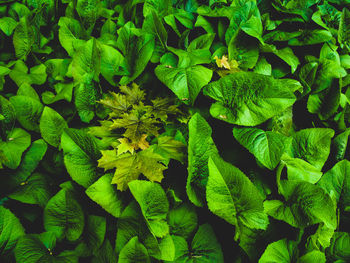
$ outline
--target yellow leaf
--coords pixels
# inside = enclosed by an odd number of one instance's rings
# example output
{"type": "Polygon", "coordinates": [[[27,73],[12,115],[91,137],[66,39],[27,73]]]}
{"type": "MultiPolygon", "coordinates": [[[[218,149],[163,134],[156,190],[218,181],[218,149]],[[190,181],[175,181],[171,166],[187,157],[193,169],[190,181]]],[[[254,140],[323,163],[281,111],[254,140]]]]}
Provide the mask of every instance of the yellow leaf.
{"type": "Polygon", "coordinates": [[[120,155],[129,151],[129,152],[133,154],[134,153],[135,147],[133,144],[131,144],[127,138],[121,138],[117,140],[121,143],[117,146],[118,151],[117,154],[118,155],[120,155]]]}
{"type": "Polygon", "coordinates": [[[223,55],[221,59],[216,56],[214,58],[216,61],[218,67],[221,68],[223,67],[227,69],[231,69],[230,64],[228,61],[228,60],[227,56],[223,55]]]}

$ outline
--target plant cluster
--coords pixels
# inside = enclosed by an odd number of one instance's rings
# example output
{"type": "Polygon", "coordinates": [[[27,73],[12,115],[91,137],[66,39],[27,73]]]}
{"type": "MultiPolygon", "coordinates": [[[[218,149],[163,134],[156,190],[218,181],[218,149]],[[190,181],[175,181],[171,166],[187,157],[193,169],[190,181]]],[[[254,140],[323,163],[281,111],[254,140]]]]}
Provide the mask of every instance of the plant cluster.
{"type": "Polygon", "coordinates": [[[63,262],[122,263],[188,262],[199,263],[235,263],[244,262],[307,263],[350,262],[350,151],[348,145],[350,130],[350,0],[63,0],[0,0],[0,262],[11,263],[63,262]]]}

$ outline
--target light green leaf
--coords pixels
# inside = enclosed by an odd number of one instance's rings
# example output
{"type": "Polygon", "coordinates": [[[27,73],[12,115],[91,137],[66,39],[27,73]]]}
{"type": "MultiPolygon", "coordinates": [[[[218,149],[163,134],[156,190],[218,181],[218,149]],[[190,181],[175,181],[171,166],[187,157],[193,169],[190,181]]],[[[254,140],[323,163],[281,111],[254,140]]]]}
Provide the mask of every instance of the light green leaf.
{"type": "Polygon", "coordinates": [[[159,80],[163,83],[175,93],[179,99],[181,99],[185,104],[189,105],[193,105],[195,100],[204,85],[205,86],[211,80],[213,72],[205,67],[198,65],[192,66],[185,68],[170,68],[164,65],[160,65],[155,68],[155,73],[159,80]]]}
{"type": "Polygon", "coordinates": [[[338,204],[338,206],[341,210],[350,211],[350,162],[347,160],[342,160],[336,164],[329,170],[324,174],[318,183],[318,185],[326,191],[331,197],[335,199],[338,204]]]}
{"type": "Polygon", "coordinates": [[[14,18],[8,17],[4,17],[0,18],[0,28],[7,36],[11,36],[11,35],[13,31],[16,27],[18,22],[13,19],[14,18]]]}
{"type": "Polygon", "coordinates": [[[98,148],[96,143],[93,138],[82,130],[70,129],[66,129],[63,133],[61,139],[61,146],[63,150],[64,154],[64,162],[67,170],[70,175],[74,181],[86,188],[95,182],[98,177],[97,168],[97,161],[101,155],[98,148]]]}
{"type": "Polygon", "coordinates": [[[205,202],[205,198],[206,186],[208,178],[209,173],[208,168],[208,160],[210,156],[218,153],[218,151],[211,136],[212,132],[211,128],[204,118],[199,114],[199,113],[195,113],[192,117],[189,122],[188,160],[188,176],[187,181],[186,190],[189,200],[197,206],[203,206],[205,202]]]}
{"type": "Polygon", "coordinates": [[[131,182],[130,181],[129,186],[130,190],[136,200],[140,206],[143,215],[146,221],[148,226],[153,234],[158,237],[163,237],[169,233],[169,227],[166,221],[168,210],[169,212],[169,204],[166,196],[164,191],[161,186],[157,183],[146,181],[139,180],[135,180],[131,182]]]}
{"type": "Polygon", "coordinates": [[[293,92],[301,87],[300,83],[291,79],[275,79],[272,77],[251,72],[242,72],[231,74],[226,76],[217,81],[212,82],[204,88],[204,94],[218,101],[211,106],[210,111],[212,116],[230,123],[245,126],[254,126],[260,124],[270,118],[282,112],[292,105],[296,100],[293,92]]]}
{"type": "Polygon", "coordinates": [[[119,191],[117,191],[116,187],[110,183],[112,182],[113,175],[107,174],[101,177],[86,190],[86,194],[95,202],[98,204],[109,213],[115,217],[119,218],[121,214],[124,207],[123,199],[119,191]]]}
{"type": "Polygon", "coordinates": [[[0,255],[4,255],[9,253],[16,245],[17,241],[21,236],[25,235],[25,231],[19,220],[9,209],[5,208],[2,206],[0,206],[0,255]]]}
{"type": "Polygon", "coordinates": [[[30,73],[28,73],[28,68],[25,63],[21,60],[17,60],[14,67],[11,71],[9,75],[13,81],[17,84],[18,87],[21,87],[23,83],[29,85],[34,84],[41,85],[45,83],[47,75],[46,72],[46,65],[42,64],[35,66],[30,69],[30,73]]]}
{"type": "Polygon", "coordinates": [[[318,169],[321,170],[324,164],[328,158],[330,151],[331,138],[334,136],[334,132],[332,129],[324,128],[312,128],[308,129],[304,129],[297,132],[293,135],[293,139],[291,148],[288,152],[291,157],[298,158],[302,159],[308,162],[314,166],[318,169]]]}
{"type": "Polygon", "coordinates": [[[34,43],[34,32],[33,28],[30,24],[29,19],[26,17],[22,17],[16,27],[14,31],[13,40],[13,44],[15,49],[16,57],[20,59],[22,58],[26,59],[27,56],[31,50],[32,46],[34,43]]]}
{"type": "Polygon", "coordinates": [[[62,116],[54,110],[48,107],[45,107],[42,114],[40,121],[40,131],[43,139],[49,144],[55,147],[59,147],[60,143],[61,136],[65,128],[69,128],[66,122],[62,116]]]}
{"type": "Polygon", "coordinates": [[[11,96],[10,101],[14,107],[16,112],[17,119],[22,126],[27,130],[39,132],[39,121],[44,107],[41,103],[41,102],[29,97],[25,96],[18,95],[16,96],[11,96]]]}
{"type": "Polygon", "coordinates": [[[73,93],[73,82],[69,83],[57,83],[55,86],[55,88],[57,95],[50,91],[44,91],[42,94],[42,100],[44,104],[51,104],[58,101],[63,100],[67,100],[65,101],[71,102],[73,93]]]}
{"type": "Polygon", "coordinates": [[[30,146],[31,142],[31,135],[24,130],[19,128],[14,128],[8,135],[6,141],[0,141],[0,149],[6,157],[6,160],[2,163],[7,167],[12,169],[16,169],[19,165],[21,161],[21,157],[23,152],[30,146]]]}
{"type": "Polygon", "coordinates": [[[315,250],[310,252],[309,252],[301,257],[299,259],[298,263],[312,263],[316,262],[321,263],[326,263],[326,257],[324,253],[320,251],[315,250]]]}
{"type": "Polygon", "coordinates": [[[241,225],[254,229],[266,229],[268,224],[268,218],[264,211],[263,204],[263,198],[258,190],[245,174],[242,173],[239,169],[217,157],[209,157],[209,173],[206,196],[208,203],[208,208],[214,213],[236,227],[236,233],[235,240],[239,238],[241,225]]]}
{"type": "Polygon", "coordinates": [[[138,237],[133,237],[123,248],[120,253],[118,262],[121,263],[150,263],[151,261],[146,248],[139,242],[138,237]]]}
{"type": "Polygon", "coordinates": [[[76,10],[81,20],[82,24],[87,31],[90,32],[92,31],[96,21],[99,17],[100,15],[100,11],[102,7],[101,2],[100,0],[77,0],[76,5],[76,10]]]}
{"type": "Polygon", "coordinates": [[[277,166],[280,161],[281,157],[285,150],[291,143],[291,138],[288,137],[281,134],[270,131],[264,131],[260,129],[254,128],[233,128],[233,134],[235,138],[240,144],[246,148],[266,167],[272,171],[277,166]]]}
{"type": "Polygon", "coordinates": [[[0,113],[3,117],[2,121],[1,119],[0,122],[0,128],[1,136],[6,137],[7,133],[11,131],[13,128],[15,124],[16,118],[16,114],[14,106],[4,97],[0,95],[0,113]]]}
{"type": "Polygon", "coordinates": [[[296,262],[298,257],[298,252],[297,245],[295,242],[287,240],[288,239],[283,239],[272,243],[268,245],[266,249],[263,254],[259,260],[259,263],[289,263],[296,262]]]}
{"type": "Polygon", "coordinates": [[[280,192],[284,195],[286,202],[284,203],[278,200],[269,200],[264,202],[264,208],[266,213],[278,220],[284,221],[294,227],[301,228],[320,223],[324,223],[327,228],[335,229],[337,224],[336,221],[336,216],[335,212],[336,208],[332,200],[326,192],[320,187],[304,181],[284,180],[280,182],[280,192]]]}
{"type": "Polygon", "coordinates": [[[80,205],[69,190],[63,189],[50,199],[45,208],[43,217],[45,230],[48,231],[54,232],[57,238],[61,240],[65,238],[69,241],[76,241],[82,235],[84,227],[85,220],[84,219],[84,213],[80,205]]]}
{"type": "Polygon", "coordinates": [[[110,84],[115,86],[116,84],[115,79],[114,81],[114,76],[118,75],[119,66],[121,65],[124,59],[121,53],[116,49],[107,45],[101,45],[101,73],[102,75],[110,84]]]}
{"type": "Polygon", "coordinates": [[[64,16],[62,17],[61,17],[58,23],[59,29],[59,39],[60,43],[70,56],[71,56],[72,58],[75,53],[85,42],[82,38],[83,34],[83,30],[81,27],[80,23],[76,20],[75,19],[64,16]]]}
{"type": "Polygon", "coordinates": [[[288,41],[288,45],[292,46],[296,46],[313,45],[323,43],[329,41],[333,38],[331,33],[327,30],[320,29],[317,29],[313,30],[304,30],[301,35],[288,41]]]}
{"type": "Polygon", "coordinates": [[[170,227],[170,232],[173,236],[174,235],[180,236],[186,239],[188,239],[197,227],[197,215],[194,207],[186,203],[181,205],[170,210],[168,218],[168,222],[170,227]]]}

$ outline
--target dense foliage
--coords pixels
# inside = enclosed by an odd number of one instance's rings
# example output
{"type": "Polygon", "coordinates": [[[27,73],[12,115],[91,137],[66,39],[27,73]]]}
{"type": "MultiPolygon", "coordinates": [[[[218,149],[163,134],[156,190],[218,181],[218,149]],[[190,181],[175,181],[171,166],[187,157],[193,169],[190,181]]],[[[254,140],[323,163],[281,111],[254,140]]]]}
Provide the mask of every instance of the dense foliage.
{"type": "Polygon", "coordinates": [[[273,262],[277,263],[350,262],[350,149],[347,145],[350,132],[350,13],[350,0],[65,0],[0,0],[0,261],[5,263],[68,262],[116,263],[187,262],[206,263],[273,262]]]}

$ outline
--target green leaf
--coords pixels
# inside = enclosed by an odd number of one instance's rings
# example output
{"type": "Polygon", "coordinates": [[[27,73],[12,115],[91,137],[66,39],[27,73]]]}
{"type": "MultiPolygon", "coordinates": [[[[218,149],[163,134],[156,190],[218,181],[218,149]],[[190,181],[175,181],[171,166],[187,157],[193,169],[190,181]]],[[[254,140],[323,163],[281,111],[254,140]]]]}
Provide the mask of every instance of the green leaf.
{"type": "Polygon", "coordinates": [[[121,216],[118,220],[117,225],[117,235],[115,248],[117,255],[127,243],[135,236],[139,237],[139,242],[143,244],[147,249],[148,253],[152,256],[158,258],[160,257],[160,249],[158,244],[157,239],[150,231],[146,224],[139,206],[136,201],[131,201],[128,206],[124,210],[121,216]]]}
{"type": "Polygon", "coordinates": [[[6,158],[6,160],[2,163],[7,167],[12,169],[16,169],[19,165],[21,161],[21,157],[23,152],[30,146],[31,142],[31,135],[24,130],[19,128],[14,128],[8,135],[6,141],[0,141],[0,152],[1,150],[6,158]]]}
{"type": "Polygon", "coordinates": [[[10,103],[7,99],[0,95],[0,114],[4,117],[1,121],[0,119],[0,131],[1,137],[6,137],[7,133],[11,131],[13,128],[15,124],[16,118],[16,114],[14,106],[10,103]]]}
{"type": "Polygon", "coordinates": [[[84,227],[85,220],[84,219],[84,213],[80,205],[69,190],[63,189],[50,199],[45,208],[43,217],[45,230],[54,232],[57,238],[61,240],[65,238],[69,241],[76,241],[82,235],[84,227]]]}
{"type": "Polygon", "coordinates": [[[338,41],[340,44],[341,48],[344,48],[349,51],[350,49],[350,39],[349,35],[350,31],[350,13],[349,11],[345,6],[342,11],[339,27],[338,36],[338,41]]]}
{"type": "Polygon", "coordinates": [[[39,132],[39,121],[44,107],[41,103],[41,102],[27,96],[25,96],[17,95],[10,98],[10,101],[14,107],[16,112],[17,119],[22,126],[26,129],[32,131],[39,132]]]}
{"type": "Polygon", "coordinates": [[[5,208],[2,206],[0,206],[0,255],[8,254],[16,245],[17,241],[21,236],[25,235],[25,233],[24,229],[19,220],[10,210],[5,208]]]}
{"type": "Polygon", "coordinates": [[[155,68],[155,73],[159,80],[163,83],[175,93],[179,99],[181,99],[185,104],[189,105],[193,105],[195,100],[202,88],[204,86],[209,83],[212,77],[213,72],[205,67],[198,65],[192,66],[185,68],[170,68],[164,65],[160,65],[155,68]]]}
{"type": "Polygon", "coordinates": [[[124,59],[121,53],[116,49],[107,45],[101,45],[101,73],[102,75],[110,84],[115,86],[116,84],[115,79],[114,81],[114,76],[119,75],[119,68],[122,63],[124,59]]]}
{"type": "Polygon", "coordinates": [[[293,135],[293,139],[291,148],[288,152],[291,157],[298,158],[302,159],[308,162],[314,166],[318,169],[321,170],[324,164],[328,158],[330,151],[331,138],[334,136],[334,132],[332,129],[324,128],[312,128],[308,129],[304,129],[297,132],[293,135]]]}
{"type": "Polygon", "coordinates": [[[87,31],[90,32],[92,31],[96,21],[99,17],[101,8],[102,8],[100,0],[77,0],[76,5],[76,10],[81,20],[82,24],[87,31]]]}
{"type": "Polygon", "coordinates": [[[133,237],[123,248],[120,253],[118,262],[121,263],[150,263],[151,261],[146,248],[139,242],[138,237],[133,237]]]}
{"type": "Polygon", "coordinates": [[[54,110],[48,107],[45,107],[42,114],[40,121],[40,131],[43,138],[47,143],[55,147],[59,147],[60,143],[61,136],[65,128],[69,128],[66,122],[62,116],[54,110]]]}
{"type": "Polygon", "coordinates": [[[118,35],[117,46],[122,52],[125,58],[125,66],[130,75],[124,76],[120,82],[121,85],[125,85],[134,80],[142,73],[150,60],[154,50],[155,46],[155,41],[153,35],[143,32],[137,31],[133,23],[129,21],[118,31],[118,35]]]}
{"type": "Polygon", "coordinates": [[[65,129],[62,135],[61,140],[61,146],[63,150],[64,156],[64,162],[67,170],[70,175],[74,181],[86,188],[87,188],[95,182],[98,177],[97,168],[97,161],[101,155],[98,148],[96,143],[93,138],[82,130],[70,129],[65,129]]]}
{"type": "Polygon", "coordinates": [[[17,25],[17,21],[10,17],[4,17],[0,18],[0,28],[7,36],[11,36],[13,31],[16,27],[17,25]]]}
{"type": "Polygon", "coordinates": [[[83,30],[79,22],[75,19],[63,16],[64,17],[61,17],[58,23],[59,29],[59,41],[62,46],[67,52],[72,58],[75,53],[85,42],[86,41],[82,40],[83,30]]]}
{"type": "Polygon", "coordinates": [[[336,164],[329,170],[324,174],[318,183],[318,185],[326,191],[331,197],[335,199],[338,204],[339,208],[346,211],[350,211],[350,162],[347,160],[342,160],[336,164]]]}
{"type": "Polygon", "coordinates": [[[97,251],[92,259],[91,263],[113,263],[117,262],[117,258],[116,254],[113,249],[108,239],[105,239],[105,240],[101,248],[97,251]]]}
{"type": "Polygon", "coordinates": [[[85,191],[88,196],[95,202],[98,204],[109,213],[115,217],[119,218],[121,214],[124,207],[124,203],[121,194],[117,190],[115,186],[111,184],[112,178],[113,176],[110,174],[106,174],[101,177],[94,183],[85,191]]]}
{"type": "Polygon", "coordinates": [[[29,85],[34,84],[41,85],[45,83],[47,75],[46,72],[46,65],[42,64],[35,66],[30,69],[30,73],[28,73],[28,68],[24,62],[20,60],[17,60],[14,67],[11,71],[9,75],[13,81],[17,84],[18,87],[21,87],[23,83],[29,85]]]}
{"type": "Polygon", "coordinates": [[[269,200],[264,202],[264,208],[267,214],[278,220],[284,221],[294,227],[301,228],[320,223],[324,223],[327,228],[335,229],[337,224],[336,221],[336,216],[335,212],[336,208],[332,200],[326,192],[320,187],[304,181],[296,181],[284,180],[280,182],[281,191],[285,198],[286,202],[284,203],[278,200],[269,200]]]}
{"type": "Polygon", "coordinates": [[[208,160],[210,156],[218,153],[218,151],[213,140],[211,136],[212,132],[211,128],[204,118],[199,114],[199,113],[195,113],[192,117],[189,122],[188,158],[188,176],[187,180],[186,191],[190,201],[197,206],[203,206],[205,202],[205,195],[207,182],[209,173],[208,168],[208,160]]]}
{"type": "Polygon", "coordinates": [[[207,197],[208,207],[211,211],[231,224],[236,226],[236,240],[239,238],[241,225],[254,229],[266,229],[269,222],[267,215],[264,211],[263,204],[263,198],[258,190],[245,174],[242,173],[239,169],[217,157],[209,157],[209,173],[206,196],[207,197]]]}
{"type": "Polygon", "coordinates": [[[233,128],[233,134],[235,138],[240,144],[246,148],[266,167],[272,171],[277,166],[280,161],[281,157],[285,150],[291,143],[291,138],[288,137],[281,134],[270,131],[264,131],[260,129],[254,128],[233,128]]]}
{"type": "Polygon", "coordinates": [[[100,91],[97,87],[97,86],[93,81],[89,81],[89,82],[80,83],[80,85],[75,88],[74,93],[75,101],[75,105],[76,107],[80,118],[83,122],[88,123],[94,118],[96,109],[97,101],[101,100],[101,95],[100,91]]]}
{"type": "Polygon", "coordinates": [[[172,159],[180,161],[182,163],[184,162],[185,156],[184,151],[185,153],[185,147],[186,145],[182,142],[174,139],[173,137],[169,136],[159,136],[158,138],[157,145],[153,145],[150,147],[154,147],[154,152],[160,155],[169,160],[172,159]]]}
{"type": "Polygon", "coordinates": [[[42,100],[44,104],[51,104],[58,101],[63,100],[67,100],[65,101],[71,102],[73,93],[73,82],[69,83],[57,83],[55,86],[55,88],[57,95],[56,95],[50,91],[46,91],[42,93],[42,100]]]}
{"type": "Polygon", "coordinates": [[[44,241],[41,235],[30,234],[32,235],[26,235],[20,238],[17,244],[15,251],[16,262],[31,263],[35,262],[56,263],[78,263],[78,257],[69,251],[64,251],[58,255],[53,256],[51,250],[53,249],[52,244],[45,244],[45,239],[44,241]]]}
{"type": "Polygon", "coordinates": [[[188,239],[197,227],[197,215],[194,207],[186,203],[170,210],[168,218],[168,222],[170,227],[170,234],[180,236],[186,239],[188,239]]]}
{"type": "Polygon", "coordinates": [[[42,174],[38,173],[33,173],[11,193],[8,197],[15,200],[28,204],[36,204],[42,207],[44,207],[52,196],[48,178],[42,174]]]}
{"type": "Polygon", "coordinates": [[[225,76],[217,81],[212,82],[204,88],[204,94],[218,101],[211,106],[210,111],[212,116],[230,123],[245,126],[255,126],[280,113],[292,105],[293,105],[296,99],[293,92],[301,87],[300,83],[291,79],[275,79],[272,77],[251,72],[239,72],[225,76]]]}
{"type": "Polygon", "coordinates": [[[329,260],[334,260],[333,262],[338,262],[338,261],[335,260],[340,260],[339,262],[346,262],[350,259],[350,234],[346,232],[336,232],[333,237],[331,242],[331,246],[327,249],[327,256],[331,259],[329,260]]]}
{"type": "Polygon", "coordinates": [[[259,260],[259,263],[289,263],[296,262],[298,257],[298,252],[297,245],[295,242],[287,240],[288,239],[283,239],[272,243],[268,245],[263,254],[259,260]]]}
{"type": "Polygon", "coordinates": [[[99,81],[98,77],[100,73],[101,53],[101,46],[95,38],[92,38],[79,48],[74,54],[72,62],[72,76],[76,82],[81,82],[85,81],[85,76],[93,76],[93,79],[97,82],[99,81]]]}
{"type": "Polygon", "coordinates": [[[315,250],[310,252],[309,252],[301,257],[300,257],[298,262],[301,263],[314,263],[312,262],[326,263],[326,257],[324,253],[320,251],[315,250]]]}
{"type": "Polygon", "coordinates": [[[223,263],[224,259],[220,244],[217,240],[214,232],[212,228],[208,223],[203,225],[199,226],[198,230],[193,239],[191,245],[191,250],[189,250],[186,240],[182,237],[178,236],[172,236],[174,241],[176,251],[175,254],[175,262],[205,263],[210,263],[214,262],[219,263],[223,263]]]}
{"type": "Polygon", "coordinates": [[[26,59],[27,56],[31,50],[32,46],[34,43],[34,33],[33,28],[30,24],[28,18],[24,17],[22,18],[21,18],[14,31],[13,39],[13,43],[15,50],[16,57],[20,59],[22,58],[26,59]]]}
{"type": "Polygon", "coordinates": [[[313,30],[304,30],[301,35],[288,41],[288,45],[293,46],[298,46],[313,45],[323,43],[329,41],[333,38],[331,33],[327,30],[317,29],[313,30]]]}
{"type": "Polygon", "coordinates": [[[135,180],[131,182],[130,181],[129,186],[130,190],[136,200],[140,206],[143,215],[146,221],[148,226],[153,234],[158,237],[163,237],[169,233],[169,227],[166,221],[169,208],[169,204],[166,196],[164,191],[159,184],[147,181],[135,180]]]}
{"type": "Polygon", "coordinates": [[[341,161],[345,156],[348,142],[348,138],[350,134],[350,129],[346,129],[345,131],[339,134],[334,138],[333,143],[335,154],[335,158],[337,161],[341,161]]]}

